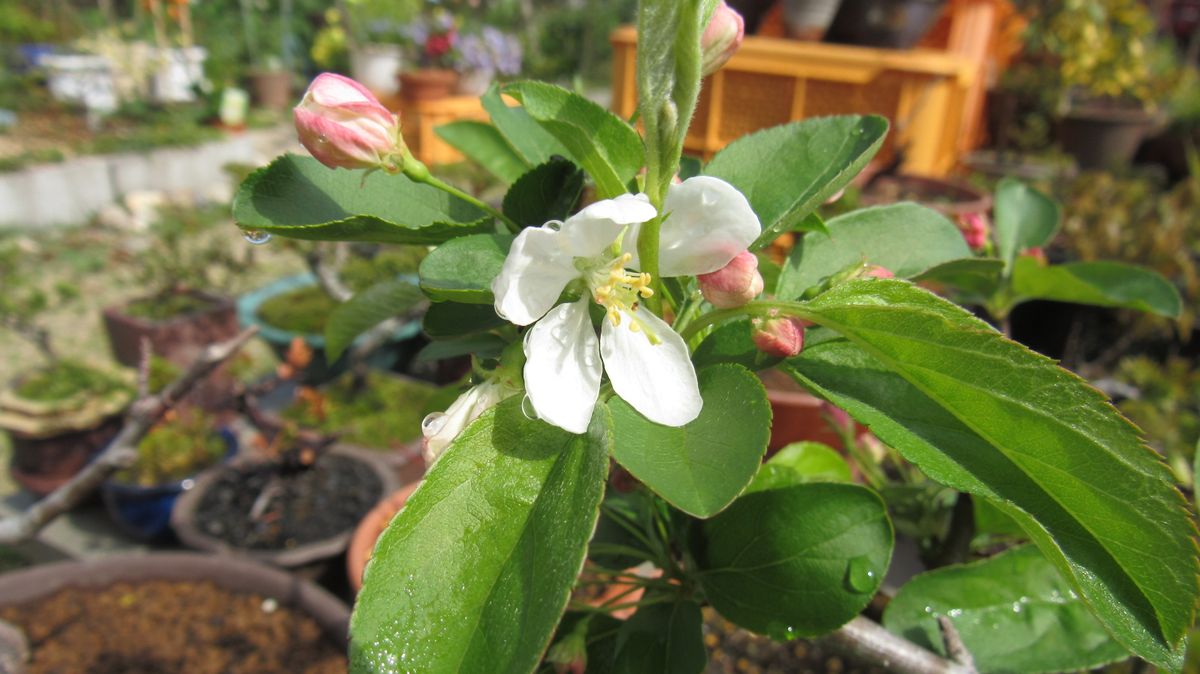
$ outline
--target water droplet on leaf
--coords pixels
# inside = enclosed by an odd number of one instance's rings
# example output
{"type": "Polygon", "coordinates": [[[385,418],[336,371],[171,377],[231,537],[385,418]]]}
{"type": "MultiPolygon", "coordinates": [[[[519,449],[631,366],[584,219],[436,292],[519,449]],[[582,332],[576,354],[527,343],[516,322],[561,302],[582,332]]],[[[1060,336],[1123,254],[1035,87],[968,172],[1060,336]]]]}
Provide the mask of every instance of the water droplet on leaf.
{"type": "Polygon", "coordinates": [[[870,560],[865,556],[859,556],[850,560],[846,574],[846,583],[851,590],[857,593],[864,593],[873,591],[876,586],[877,575],[871,564],[870,560]]]}
{"type": "Polygon", "coordinates": [[[254,245],[261,245],[270,241],[272,237],[271,233],[259,230],[249,229],[248,230],[244,230],[243,235],[246,241],[254,245]]]}

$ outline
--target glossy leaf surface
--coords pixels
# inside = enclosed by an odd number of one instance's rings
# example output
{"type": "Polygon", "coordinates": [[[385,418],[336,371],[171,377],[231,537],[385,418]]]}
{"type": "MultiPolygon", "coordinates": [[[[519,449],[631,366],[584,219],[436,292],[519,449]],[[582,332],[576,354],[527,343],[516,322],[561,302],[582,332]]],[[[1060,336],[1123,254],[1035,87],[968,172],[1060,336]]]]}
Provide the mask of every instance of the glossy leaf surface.
{"type": "Polygon", "coordinates": [[[498,276],[514,237],[509,235],[479,234],[448,242],[432,251],[422,261],[419,268],[421,289],[434,301],[449,301],[472,304],[491,304],[494,300],[491,285],[494,278],[498,276]]]}
{"type": "Polygon", "coordinates": [[[1014,264],[1012,283],[1014,294],[1024,299],[1043,299],[1101,306],[1129,308],[1171,317],[1177,317],[1183,307],[1178,290],[1165,278],[1152,270],[1132,265],[1106,261],[1084,262],[1045,266],[1028,257],[1020,257],[1014,264]]]}

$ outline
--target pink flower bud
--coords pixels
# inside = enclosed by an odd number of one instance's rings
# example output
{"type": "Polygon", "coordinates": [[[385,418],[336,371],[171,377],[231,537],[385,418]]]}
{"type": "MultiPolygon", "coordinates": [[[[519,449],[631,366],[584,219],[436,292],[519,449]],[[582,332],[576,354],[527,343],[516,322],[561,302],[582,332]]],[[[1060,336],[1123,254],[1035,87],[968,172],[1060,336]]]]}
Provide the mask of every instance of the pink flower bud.
{"type": "Polygon", "coordinates": [[[980,213],[970,213],[962,217],[960,228],[969,247],[976,250],[983,249],[987,245],[990,232],[990,225],[986,216],[980,213]]]}
{"type": "Polygon", "coordinates": [[[724,267],[714,272],[698,275],[700,289],[705,299],[717,308],[726,309],[739,307],[754,299],[763,291],[764,283],[758,271],[758,258],[748,251],[744,251],[735,257],[724,267]]]}
{"type": "Polygon", "coordinates": [[[1043,248],[1041,247],[1031,247],[1026,249],[1022,253],[1022,255],[1031,258],[1036,261],[1039,265],[1044,266],[1048,265],[1048,259],[1043,248]]]}
{"type": "Polygon", "coordinates": [[[895,276],[893,272],[886,268],[878,265],[869,265],[863,272],[862,276],[865,278],[877,278],[881,279],[894,278],[895,276]]]}
{"type": "Polygon", "coordinates": [[[810,323],[800,319],[787,317],[765,319],[757,318],[752,320],[752,339],[759,350],[769,355],[784,358],[792,357],[798,355],[803,348],[805,327],[810,323]]]}
{"type": "Polygon", "coordinates": [[[405,152],[398,119],[365,87],[352,79],[332,73],[323,73],[312,82],[299,105],[294,108],[294,120],[300,141],[318,161],[331,168],[359,169],[364,168],[381,168],[393,172],[401,169],[397,162],[405,152]]]}
{"type": "Polygon", "coordinates": [[[721,0],[713,14],[701,38],[702,62],[702,76],[709,76],[725,65],[741,45],[744,37],[744,21],[740,14],[728,6],[725,1],[721,0]]]}

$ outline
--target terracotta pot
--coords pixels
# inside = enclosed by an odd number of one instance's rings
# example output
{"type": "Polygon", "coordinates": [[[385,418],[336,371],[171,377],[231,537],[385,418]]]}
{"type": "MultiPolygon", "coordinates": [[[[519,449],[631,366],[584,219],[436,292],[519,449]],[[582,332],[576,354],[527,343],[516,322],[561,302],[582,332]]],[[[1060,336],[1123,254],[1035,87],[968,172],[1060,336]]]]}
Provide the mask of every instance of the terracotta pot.
{"type": "Polygon", "coordinates": [[[377,541],[392,519],[403,507],[411,495],[421,483],[419,481],[410,483],[400,490],[393,493],[368,513],[359,524],[351,537],[346,556],[347,576],[351,587],[355,593],[361,590],[363,574],[373,552],[377,541]]]}
{"type": "Polygon", "coordinates": [[[151,580],[182,581],[208,581],[228,591],[264,595],[275,598],[279,603],[311,617],[321,628],[327,638],[335,644],[344,644],[348,641],[349,609],[343,602],[311,582],[287,573],[247,561],[190,553],[118,554],[102,558],[55,563],[3,574],[0,578],[0,606],[24,604],[46,598],[66,588],[99,589],[120,582],[134,583],[151,580]]]}
{"type": "Polygon", "coordinates": [[[1081,169],[1096,170],[1128,165],[1132,159],[1143,139],[1161,125],[1162,116],[1138,107],[1110,107],[1098,106],[1078,106],[1062,117],[1057,126],[1057,138],[1063,150],[1075,158],[1081,169]]]}
{"type": "MultiPolygon", "coordinates": [[[[840,450],[842,446],[841,439],[821,414],[825,402],[806,392],[788,376],[770,369],[759,374],[767,390],[767,395],[772,411],[771,435],[768,446],[768,454],[772,453],[794,442],[807,441],[819,442],[840,450]]],[[[856,434],[866,429],[859,427],[856,434]]]]}
{"type": "Polygon", "coordinates": [[[400,72],[399,78],[401,95],[411,101],[440,99],[449,97],[454,94],[459,78],[459,72],[448,69],[418,69],[400,72]]]}
{"type": "MultiPolygon", "coordinates": [[[[207,471],[198,476],[192,489],[183,492],[179,497],[171,516],[171,525],[182,542],[189,547],[202,551],[246,558],[284,568],[311,567],[325,562],[345,551],[353,532],[349,529],[332,535],[322,540],[301,544],[291,548],[276,550],[255,550],[236,547],[201,530],[195,523],[196,511],[203,497],[218,479],[222,471],[250,464],[253,459],[234,460],[225,468],[207,471]]],[[[344,446],[334,446],[327,453],[350,457],[369,466],[380,481],[382,494],[388,494],[396,489],[397,483],[390,467],[370,451],[344,446]]]]}
{"type": "Polygon", "coordinates": [[[287,71],[252,71],[248,76],[253,99],[256,104],[264,108],[276,110],[286,110],[295,104],[292,92],[292,74],[287,71]]]}

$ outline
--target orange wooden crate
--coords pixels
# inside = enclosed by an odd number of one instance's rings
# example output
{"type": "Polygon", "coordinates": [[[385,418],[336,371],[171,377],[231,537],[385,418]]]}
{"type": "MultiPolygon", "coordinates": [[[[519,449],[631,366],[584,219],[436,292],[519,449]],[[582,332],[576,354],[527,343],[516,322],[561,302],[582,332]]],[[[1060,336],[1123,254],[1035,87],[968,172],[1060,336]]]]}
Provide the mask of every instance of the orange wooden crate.
{"type": "MultiPolygon", "coordinates": [[[[749,36],[729,63],[706,81],[685,145],[688,151],[708,158],[734,139],[760,129],[805,118],[839,114],[880,114],[891,120],[892,129],[879,156],[885,161],[894,156],[897,148],[904,148],[903,171],[928,175],[945,175],[956,165],[970,128],[964,113],[979,70],[978,64],[958,55],[931,49],[887,50],[749,36]]],[[[631,27],[619,28],[611,37],[615,50],[613,106],[617,113],[628,118],[636,107],[636,31],[631,27]]]]}

